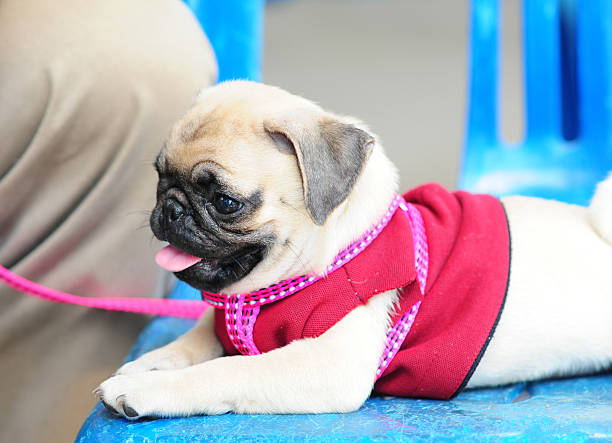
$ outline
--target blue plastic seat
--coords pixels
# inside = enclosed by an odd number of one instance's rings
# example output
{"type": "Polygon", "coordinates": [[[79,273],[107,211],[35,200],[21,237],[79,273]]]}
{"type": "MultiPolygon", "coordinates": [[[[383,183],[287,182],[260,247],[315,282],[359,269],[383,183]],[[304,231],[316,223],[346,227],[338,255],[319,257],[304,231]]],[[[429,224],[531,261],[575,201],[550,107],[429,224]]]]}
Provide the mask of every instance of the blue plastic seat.
{"type": "Polygon", "coordinates": [[[237,79],[261,80],[261,56],[263,28],[264,0],[185,0],[186,4],[191,8],[206,34],[215,52],[219,69],[218,81],[237,79]]]}
{"type": "MultiPolygon", "coordinates": [[[[612,440],[612,374],[562,380],[517,384],[502,388],[465,391],[453,400],[443,401],[377,397],[369,399],[359,411],[347,414],[291,415],[243,415],[199,416],[176,419],[145,419],[134,422],[114,417],[101,405],[96,406],[85,422],[77,438],[77,442],[190,443],[211,441],[226,442],[326,441],[501,441],[541,441],[564,440],[573,441],[612,440]]],[[[144,331],[127,359],[133,359],[145,352],[168,343],[193,325],[192,321],[168,318],[154,320],[144,331]]]]}
{"type": "MultiPolygon", "coordinates": [[[[578,14],[572,1],[525,0],[525,61],[527,82],[527,136],[522,146],[511,146],[501,141],[497,134],[498,23],[500,16],[497,0],[472,0],[471,75],[470,104],[466,145],[461,178],[462,188],[505,194],[518,192],[582,203],[587,201],[594,185],[611,167],[610,156],[612,104],[609,59],[612,55],[612,2],[589,0],[581,2],[578,14]],[[578,73],[578,80],[572,93],[572,76],[578,73]],[[571,61],[577,52],[579,61],[571,61]],[[561,45],[562,36],[569,41],[561,45]]],[[[501,388],[465,391],[451,401],[439,401],[393,398],[371,398],[359,411],[348,414],[288,415],[233,415],[130,421],[113,417],[101,404],[94,408],[77,437],[77,442],[183,442],[304,441],[501,440],[612,440],[612,373],[594,376],[518,384],[501,388]]],[[[221,80],[235,77],[259,79],[259,60],[262,2],[245,0],[191,1],[217,53],[221,80]]],[[[127,360],[170,342],[193,325],[194,321],[160,318],[153,321],[142,333],[127,360]]],[[[170,296],[178,298],[199,298],[198,292],[181,282],[170,296]]]]}
{"type": "Polygon", "coordinates": [[[551,198],[578,204],[587,204],[596,183],[605,177],[612,165],[612,2],[605,0],[540,0],[523,2],[523,22],[526,135],[522,143],[511,146],[499,137],[499,107],[500,52],[499,36],[500,6],[498,0],[473,0],[471,15],[471,63],[467,133],[459,187],[478,192],[487,192],[499,195],[519,194],[551,198]]]}

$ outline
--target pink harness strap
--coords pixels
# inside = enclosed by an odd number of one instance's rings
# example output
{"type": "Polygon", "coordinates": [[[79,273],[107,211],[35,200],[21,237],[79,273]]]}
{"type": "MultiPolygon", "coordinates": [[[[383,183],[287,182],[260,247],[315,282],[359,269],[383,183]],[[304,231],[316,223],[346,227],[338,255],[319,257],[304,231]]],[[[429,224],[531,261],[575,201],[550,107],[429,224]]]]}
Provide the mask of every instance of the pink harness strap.
{"type": "MultiPolygon", "coordinates": [[[[244,294],[219,294],[202,291],[202,299],[218,309],[226,309],[225,322],[228,336],[234,347],[243,355],[256,355],[260,353],[253,341],[253,328],[256,321],[260,306],[266,304],[283,299],[314,283],[326,275],[305,275],[292,279],[286,280],[259,290],[244,294]]],[[[331,273],[348,262],[366,248],[382,232],[404,199],[396,194],[386,212],[376,225],[372,227],[358,240],[352,243],[338,254],[327,268],[325,273],[331,273]]]]}
{"type": "MultiPolygon", "coordinates": [[[[422,296],[425,295],[426,284],[429,264],[429,257],[427,239],[424,222],[421,214],[417,208],[407,202],[403,202],[399,205],[408,217],[410,224],[412,234],[415,253],[415,265],[419,287],[422,296]]],[[[411,328],[421,305],[420,300],[411,307],[410,311],[402,315],[393,327],[389,328],[387,332],[387,338],[384,349],[379,362],[375,380],[380,378],[399,350],[411,328]]]]}
{"type": "MultiPolygon", "coordinates": [[[[305,275],[283,281],[267,287],[251,292],[243,294],[236,294],[235,296],[244,301],[244,306],[259,306],[283,299],[323,278],[325,275],[331,273],[345,264],[362,251],[380,234],[402,202],[406,204],[400,195],[396,195],[392,201],[384,216],[358,240],[352,243],[337,255],[332,262],[326,269],[326,274],[322,275],[305,275]]],[[[208,291],[202,291],[203,300],[217,308],[224,308],[232,295],[207,292],[208,291]]]]}
{"type": "Polygon", "coordinates": [[[210,307],[207,303],[197,300],[178,300],[128,297],[123,298],[117,297],[90,298],[75,295],[55,290],[30,281],[12,272],[0,265],[0,279],[18,291],[35,296],[44,300],[115,311],[121,311],[137,313],[188,318],[198,318],[210,307]]]}
{"type": "MultiPolygon", "coordinates": [[[[256,355],[260,353],[253,340],[253,329],[260,310],[260,306],[280,300],[289,296],[325,277],[325,275],[306,275],[287,280],[253,292],[242,294],[221,294],[202,291],[203,299],[217,309],[225,309],[225,323],[228,336],[234,347],[243,355],[256,355]]],[[[393,216],[399,206],[408,217],[412,233],[415,257],[415,267],[420,291],[424,296],[427,277],[429,260],[427,240],[424,222],[418,209],[405,201],[401,196],[396,195],[382,218],[359,239],[340,252],[326,270],[329,274],[344,265],[366,248],[384,229],[393,216]]],[[[419,301],[388,330],[384,350],[379,363],[376,380],[381,376],[400,348],[416,317],[421,301],[419,301]]]]}

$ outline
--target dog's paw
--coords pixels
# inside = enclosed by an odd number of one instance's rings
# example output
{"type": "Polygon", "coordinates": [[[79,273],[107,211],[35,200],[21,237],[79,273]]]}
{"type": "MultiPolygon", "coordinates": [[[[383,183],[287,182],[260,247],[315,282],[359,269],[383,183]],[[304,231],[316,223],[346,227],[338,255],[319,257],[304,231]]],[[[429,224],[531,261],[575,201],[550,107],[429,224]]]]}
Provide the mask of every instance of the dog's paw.
{"type": "Polygon", "coordinates": [[[114,415],[120,416],[130,420],[135,420],[142,417],[149,416],[163,416],[163,408],[158,408],[156,398],[158,395],[145,373],[137,376],[129,375],[120,375],[114,376],[103,382],[94,392],[94,393],[108,410],[114,415]]]}
{"type": "Polygon", "coordinates": [[[224,395],[218,383],[214,387],[207,377],[200,378],[185,374],[185,370],[155,371],[132,374],[115,375],[102,383],[94,392],[99,399],[112,413],[130,420],[135,420],[142,417],[175,417],[199,414],[215,415],[228,412],[231,408],[227,402],[223,401],[224,395]]]}
{"type": "Polygon", "coordinates": [[[172,398],[173,391],[166,388],[162,379],[158,380],[157,373],[153,372],[146,372],[141,374],[123,375],[115,375],[104,382],[93,392],[111,413],[130,420],[135,420],[142,417],[162,417],[182,415],[180,411],[172,410],[174,402],[172,398]]]}
{"type": "Polygon", "coordinates": [[[151,371],[181,369],[189,366],[193,364],[191,357],[188,353],[180,349],[173,347],[163,347],[147,353],[135,360],[122,365],[115,373],[115,375],[124,375],[140,373],[151,371]]]}

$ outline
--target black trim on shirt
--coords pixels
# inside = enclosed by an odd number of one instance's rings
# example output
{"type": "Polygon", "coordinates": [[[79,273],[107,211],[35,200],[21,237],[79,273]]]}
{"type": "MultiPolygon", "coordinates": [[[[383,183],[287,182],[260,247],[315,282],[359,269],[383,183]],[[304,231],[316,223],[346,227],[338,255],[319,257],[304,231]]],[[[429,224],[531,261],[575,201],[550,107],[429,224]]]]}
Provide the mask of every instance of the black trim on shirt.
{"type": "Polygon", "coordinates": [[[450,398],[456,397],[466,386],[481,360],[494,334],[504,308],[508,291],[510,279],[510,272],[512,257],[512,240],[508,216],[505,207],[501,201],[499,200],[504,212],[506,219],[508,232],[509,246],[509,250],[508,273],[505,292],[497,317],[486,340],[477,357],[473,363],[468,373],[460,386],[450,398]]]}

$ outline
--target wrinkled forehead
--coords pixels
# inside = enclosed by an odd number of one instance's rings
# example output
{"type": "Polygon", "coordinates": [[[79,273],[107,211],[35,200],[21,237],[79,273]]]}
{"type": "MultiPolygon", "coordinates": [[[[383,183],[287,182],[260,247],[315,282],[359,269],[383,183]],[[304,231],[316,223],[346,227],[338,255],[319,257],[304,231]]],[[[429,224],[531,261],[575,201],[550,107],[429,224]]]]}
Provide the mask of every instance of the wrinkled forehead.
{"type": "Polygon", "coordinates": [[[265,134],[261,120],[256,118],[242,106],[238,104],[212,106],[207,103],[199,103],[184,115],[172,129],[164,147],[162,154],[169,163],[185,172],[193,167],[198,163],[205,160],[229,159],[238,156],[249,156],[247,145],[257,146],[265,134]]]}
{"type": "Polygon", "coordinates": [[[241,106],[214,106],[204,103],[195,106],[176,124],[158,158],[158,163],[163,171],[180,175],[194,182],[205,180],[207,176],[216,181],[227,186],[244,195],[249,194],[270,182],[278,166],[295,161],[292,157],[281,154],[274,148],[273,141],[264,129],[262,119],[253,115],[241,106]]]}
{"type": "Polygon", "coordinates": [[[237,81],[218,85],[203,92],[196,103],[179,121],[172,130],[169,139],[169,144],[174,145],[185,144],[192,140],[204,137],[208,138],[217,137],[234,137],[253,133],[260,136],[263,131],[263,122],[267,119],[289,114],[295,109],[309,110],[316,113],[321,111],[318,106],[301,97],[295,96],[281,89],[257,83],[237,81]]]}
{"type": "Polygon", "coordinates": [[[262,126],[261,120],[257,118],[256,113],[252,111],[252,108],[238,101],[228,103],[216,104],[212,102],[198,102],[173,126],[167,141],[167,147],[177,147],[201,140],[209,140],[244,136],[254,132],[258,132],[258,127],[262,126]]]}

